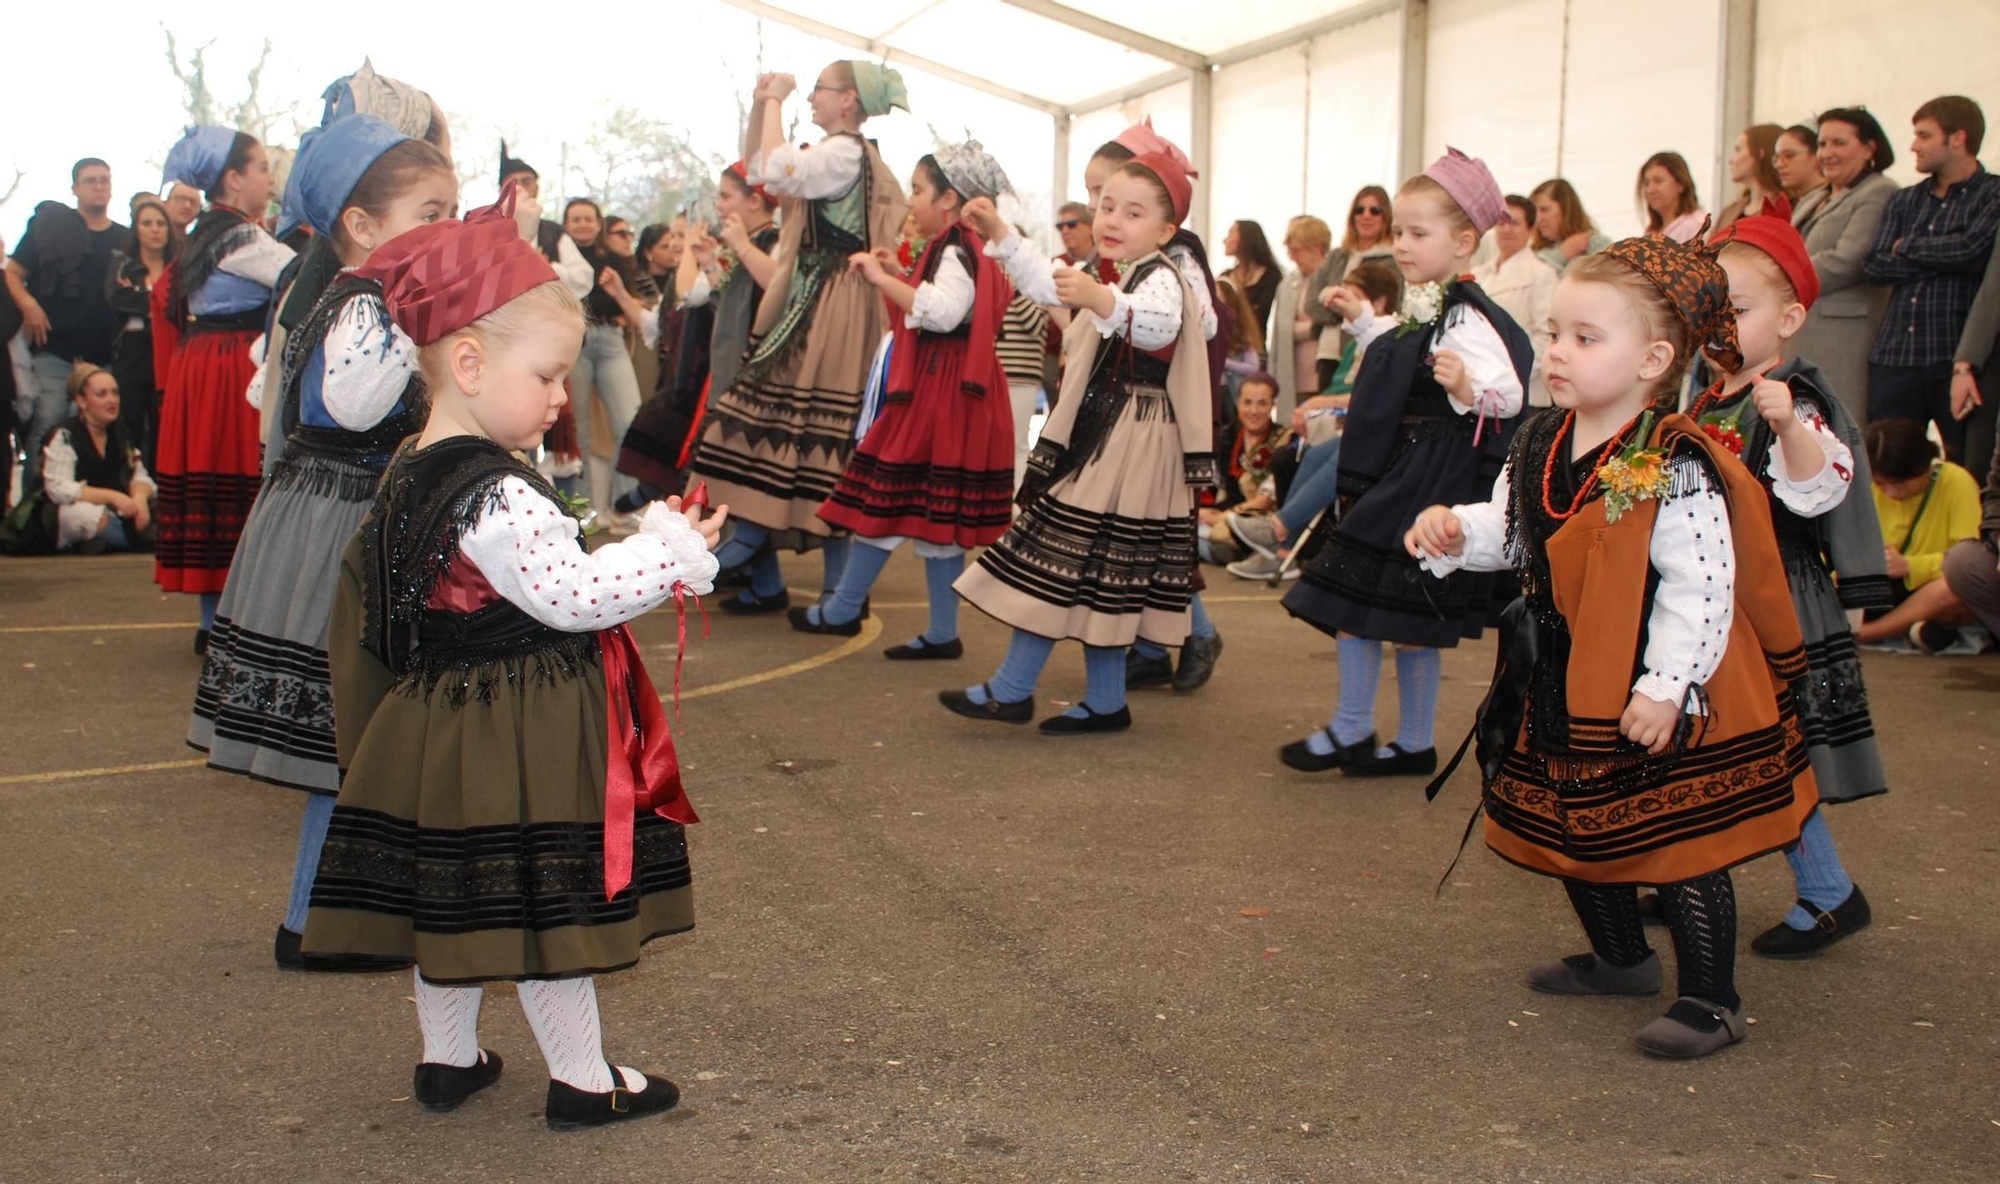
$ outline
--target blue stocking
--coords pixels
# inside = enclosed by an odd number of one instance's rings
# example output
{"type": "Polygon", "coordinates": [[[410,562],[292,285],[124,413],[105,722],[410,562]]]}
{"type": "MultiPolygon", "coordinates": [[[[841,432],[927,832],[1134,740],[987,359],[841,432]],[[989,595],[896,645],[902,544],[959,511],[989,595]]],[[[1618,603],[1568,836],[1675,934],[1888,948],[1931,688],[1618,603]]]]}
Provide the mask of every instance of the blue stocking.
{"type": "Polygon", "coordinates": [[[965,555],[961,554],[927,558],[924,562],[930,614],[929,626],[917,641],[925,645],[944,645],[958,638],[959,598],[954,586],[965,568],[965,555]]]}
{"type": "MultiPolygon", "coordinates": [[[[829,538],[824,540],[822,550],[824,569],[822,594],[830,594],[841,586],[844,570],[849,560],[853,542],[851,537],[829,538]]],[[[858,617],[860,607],[857,603],[854,612],[858,617]]]]}
{"type": "Polygon", "coordinates": [[[824,604],[807,608],[807,617],[815,624],[845,625],[858,619],[869,592],[891,555],[891,551],[865,543],[852,548],[843,565],[838,584],[824,604]]]}
{"type": "Polygon", "coordinates": [[[199,593],[200,617],[200,629],[204,631],[211,631],[221,594],[217,592],[199,593]]]}
{"type": "Polygon", "coordinates": [[[1133,648],[1140,656],[1149,660],[1159,660],[1168,657],[1168,649],[1142,637],[1135,640],[1133,648]]]}
{"type": "MultiPolygon", "coordinates": [[[[1382,642],[1343,636],[1337,642],[1340,676],[1339,705],[1328,727],[1344,746],[1356,743],[1374,731],[1374,703],[1380,676],[1382,642]]],[[[1322,729],[1307,738],[1308,748],[1317,755],[1331,755],[1334,746],[1326,731],[1322,729]]]]}
{"type": "Polygon", "coordinates": [[[1190,603],[1191,621],[1191,636],[1205,640],[1213,639],[1218,633],[1204,605],[1201,593],[1197,592],[1192,595],[1190,603]]]}
{"type": "Polygon", "coordinates": [[[986,688],[990,687],[994,698],[1003,703],[1018,702],[1032,697],[1041,672],[1056,645],[1055,640],[1017,629],[1014,633],[1006,656],[1001,666],[983,687],[968,687],[967,695],[975,704],[988,702],[986,688]]]}
{"type": "Polygon", "coordinates": [[[774,551],[764,551],[756,556],[750,563],[751,586],[747,595],[740,595],[738,599],[770,599],[785,591],[784,576],[778,559],[774,551]]]}
{"type": "Polygon", "coordinates": [[[304,933],[310,897],[337,798],[332,795],[309,793],[303,814],[292,884],[283,928],[295,933],[304,933]]]}
{"type": "MultiPolygon", "coordinates": [[[[1399,726],[1396,742],[1405,752],[1416,752],[1435,747],[1434,728],[1441,681],[1441,651],[1430,646],[1398,649],[1396,656],[1399,697],[1399,726]]],[[[1393,755],[1386,747],[1378,750],[1378,755],[1385,757],[1393,755]]]]}
{"type": "Polygon", "coordinates": [[[715,554],[719,569],[726,570],[741,566],[751,560],[768,542],[770,533],[767,529],[752,523],[738,520],[731,538],[716,548],[715,554]]]}
{"type": "Polygon", "coordinates": [[[1100,715],[1114,714],[1126,706],[1124,650],[1120,647],[1085,646],[1086,692],[1082,703],[1063,713],[1074,718],[1086,718],[1091,712],[1100,715]]]}
{"type": "MultiPolygon", "coordinates": [[[[1794,873],[1798,895],[1822,911],[1830,912],[1848,899],[1854,889],[1853,881],[1845,871],[1825,822],[1823,810],[1815,809],[1802,828],[1799,842],[1785,853],[1794,873]]],[[[1814,928],[1815,918],[1795,904],[1784,920],[1787,926],[1803,931],[1814,928]]]]}

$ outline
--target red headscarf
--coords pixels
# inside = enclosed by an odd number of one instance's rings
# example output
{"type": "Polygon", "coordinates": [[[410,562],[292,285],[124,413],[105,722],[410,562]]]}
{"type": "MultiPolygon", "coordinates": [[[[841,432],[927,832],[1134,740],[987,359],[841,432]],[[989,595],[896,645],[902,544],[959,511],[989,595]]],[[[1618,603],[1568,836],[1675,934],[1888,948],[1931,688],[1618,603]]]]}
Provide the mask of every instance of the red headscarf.
{"type": "Polygon", "coordinates": [[[378,249],[355,274],[381,283],[390,317],[419,347],[450,335],[533,288],[558,278],[535,244],[524,240],[513,216],[515,188],[510,183],[497,204],[472,211],[464,220],[446,220],[409,230],[378,249]]]}
{"type": "Polygon", "coordinates": [[[1172,209],[1172,223],[1177,227],[1184,222],[1189,212],[1192,194],[1192,184],[1189,171],[1184,164],[1185,157],[1176,150],[1172,152],[1160,151],[1143,153],[1133,158],[1129,163],[1143,167],[1154,174],[1168,193],[1172,209]]]}
{"type": "Polygon", "coordinates": [[[748,180],[746,161],[739,160],[726,167],[725,172],[732,175],[759,196],[767,206],[775,208],[779,204],[776,198],[761,184],[753,184],[748,180]]]}

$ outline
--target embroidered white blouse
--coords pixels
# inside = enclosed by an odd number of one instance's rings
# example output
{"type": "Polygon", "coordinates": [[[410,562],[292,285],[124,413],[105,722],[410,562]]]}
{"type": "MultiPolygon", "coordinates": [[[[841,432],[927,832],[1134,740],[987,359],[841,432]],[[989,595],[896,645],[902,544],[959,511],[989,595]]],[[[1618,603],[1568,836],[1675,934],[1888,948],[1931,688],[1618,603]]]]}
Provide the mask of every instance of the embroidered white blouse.
{"type": "Polygon", "coordinates": [[[855,136],[835,134],[812,146],[775,145],[745,165],[751,185],[762,184],[774,193],[796,198],[819,200],[833,198],[847,191],[860,176],[864,154],[862,142],[855,136]]]}
{"type": "Polygon", "coordinates": [[[489,507],[460,540],[461,555],[471,561],[497,593],[545,625],[560,630],[582,632],[610,628],[644,614],[672,596],[677,585],[698,596],[712,592],[717,562],[686,517],[656,501],[646,508],[638,533],[588,552],[580,545],[576,517],[513,476],[501,481],[502,505],[489,507]]]}
{"type": "MultiPolygon", "coordinates": [[[[1113,309],[1107,318],[1089,314],[1101,337],[1124,334],[1129,318],[1131,343],[1141,349],[1160,350],[1174,343],[1180,334],[1182,307],[1180,284],[1165,271],[1153,271],[1130,292],[1113,287],[1113,309]]],[[[1002,264],[1019,292],[1038,305],[1061,306],[1054,284],[1054,262],[1042,256],[1022,235],[1012,234],[997,243],[989,243],[985,252],[1002,264]]],[[[1206,293],[1205,278],[1189,252],[1177,249],[1169,252],[1169,257],[1196,295],[1205,339],[1213,337],[1217,327],[1216,315],[1206,293]]]]}
{"type": "Polygon", "coordinates": [[[911,328],[933,332],[948,332],[971,320],[976,290],[970,261],[961,247],[949,246],[930,279],[917,286],[911,309],[905,316],[905,322],[911,328]]]}
{"type": "MultiPolygon", "coordinates": [[[[1634,683],[1633,690],[1659,702],[1682,703],[1690,686],[1705,684],[1719,667],[1734,617],[1734,539],[1726,499],[1704,482],[1683,482],[1692,491],[1663,498],[1651,537],[1649,555],[1660,578],[1649,619],[1643,673],[1634,683]]],[[[1492,501],[1451,506],[1466,540],[1461,556],[1423,557],[1419,565],[1440,578],[1456,570],[1499,571],[1512,566],[1504,555],[1511,472],[1504,467],[1494,485],[1492,501]]],[[[1699,707],[1690,701],[1688,712],[1699,715],[1699,707]]]]}
{"type": "MultiPolygon", "coordinates": [[[[1461,404],[1454,394],[1448,400],[1458,414],[1479,413],[1503,419],[1519,414],[1526,395],[1503,340],[1489,320],[1473,306],[1458,305],[1459,313],[1438,336],[1434,347],[1451,349],[1462,357],[1474,396],[1473,405],[1461,404]]],[[[1345,328],[1362,349],[1401,323],[1400,315],[1377,316],[1371,308],[1364,307],[1359,317],[1345,321],[1345,328]]]]}

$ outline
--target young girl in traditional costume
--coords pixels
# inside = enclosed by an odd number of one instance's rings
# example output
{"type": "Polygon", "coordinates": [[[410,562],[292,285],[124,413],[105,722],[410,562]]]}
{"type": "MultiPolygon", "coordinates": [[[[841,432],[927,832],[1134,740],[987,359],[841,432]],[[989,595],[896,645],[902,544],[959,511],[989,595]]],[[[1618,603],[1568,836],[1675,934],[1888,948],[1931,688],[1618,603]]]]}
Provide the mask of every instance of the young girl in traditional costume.
{"type": "Polygon", "coordinates": [[[876,63],[857,60],[829,64],[807,96],[813,122],[827,134],[818,145],[800,149],[785,143],[780,108],[797,85],[790,75],[765,75],[754,92],[744,152],[749,178],[779,196],[782,214],[777,269],[760,302],[752,329],[754,341],[729,389],[716,384],[693,467],[736,515],[736,533],[718,556],[725,568],[749,567],[750,587],[722,605],[735,614],[777,612],[790,605],[771,536],[789,530],[821,542],[827,590],[837,587],[850,543],[817,515],[848,463],[872,352],[886,330],[886,312],[881,296],[847,261],[854,254],[894,245],[907,206],[901,187],[861,129],[866,120],[909,105],[899,73],[876,63]]]}
{"type": "Polygon", "coordinates": [[[1287,610],[1339,639],[1339,706],[1326,727],[1280,751],[1285,765],[1304,771],[1340,770],[1351,777],[1429,772],[1436,768],[1434,729],[1444,647],[1479,636],[1486,619],[1493,577],[1464,571],[1436,586],[1401,549],[1401,538],[1419,511],[1432,504],[1483,500],[1504,456],[1533,364],[1532,340],[1465,272],[1481,235],[1508,215],[1502,194],[1483,162],[1448,148],[1445,156],[1402,186],[1394,200],[1395,258],[1407,283],[1402,316],[1382,318],[1350,287],[1329,287],[1347,330],[1365,349],[1341,445],[1337,480],[1344,511],[1326,515],[1307,541],[1301,581],[1283,599],[1287,610]],[[1376,746],[1374,708],[1384,642],[1397,645],[1398,733],[1388,745],[1376,746]]]}
{"type": "Polygon", "coordinates": [[[266,150],[252,137],[225,126],[195,126],[169,151],[162,184],[184,183],[205,191],[210,204],[190,228],[188,241],[152,297],[156,372],[163,390],[158,444],[156,580],[164,590],[199,594],[202,614],[195,649],[204,652],[235,547],[259,488],[259,417],[245,397],[257,368],[249,348],[262,331],[275,284],[295,253],[272,237],[260,223],[273,184],[266,150]]]}
{"type": "Polygon", "coordinates": [[[1101,256],[1126,265],[1122,286],[1109,288],[1082,271],[1052,265],[992,212],[975,208],[971,218],[1022,292],[1038,303],[1078,309],[1065,336],[1064,390],[1032,453],[1017,522],[956,584],[968,601],[1014,629],[1007,659],[987,683],[939,694],[946,708],[971,718],[1023,723],[1033,716],[1035,684],[1057,641],[1072,637],[1084,643],[1088,689],[1081,704],[1040,724],[1047,734],[1076,734],[1127,729],[1124,650],[1138,637],[1177,646],[1189,635],[1189,582],[1195,561],[1194,490],[1213,482],[1212,398],[1203,310],[1187,274],[1163,253],[1187,214],[1192,188],[1183,155],[1159,150],[1133,157],[1105,181],[1093,230],[1101,256]]]}
{"type": "Polygon", "coordinates": [[[550,1071],[544,1116],[552,1129],[578,1129],[664,1111],[679,1098],[673,1082],[605,1060],[593,976],[633,966],[643,943],[693,925],[684,824],[697,821],[681,784],[664,712],[625,622],[682,593],[706,593],[716,568],[708,549],[723,513],[704,521],[674,500],[649,506],[638,534],[588,552],[559,494],[513,451],[534,449],[556,417],[585,328],[580,304],[506,212],[492,208],[411,231],[376,252],[359,276],[379,284],[394,322],[417,346],[432,405],[424,432],[392,461],[367,519],[345,552],[330,634],[344,780],[311,899],[304,947],[312,954],[414,959],[416,1006],[424,1047],[413,1093],[428,1110],[451,1110],[500,1076],[500,1056],[479,1048],[477,1026],[483,982],[513,981],[550,1071]]]}
{"type": "Polygon", "coordinates": [[[1522,430],[1488,501],[1425,509],[1405,536],[1406,550],[1434,574],[1513,568],[1526,591],[1501,624],[1502,664],[1475,728],[1485,780],[1486,841],[1499,856],[1564,882],[1592,950],[1530,969],[1528,986],[1563,995],[1652,995],[1662,987],[1662,966],[1644,938],[1636,885],[1658,885],[1678,960],[1678,1001],[1635,1037],[1644,1052],[1679,1058],[1706,1056],[1746,1035],[1734,979],[1736,917],[1730,867],[1795,842],[1817,799],[1793,691],[1808,669],[1764,490],[1727,449],[1671,408],[1692,349],[1702,347],[1729,372],[1742,369],[1727,279],[1712,250],[1656,236],[1626,240],[1571,264],[1554,298],[1546,371],[1556,406],[1522,430]]]}
{"type": "MultiPolygon", "coordinates": [[[[1847,625],[1846,610],[1885,607],[1890,601],[1880,526],[1869,499],[1849,495],[1871,479],[1860,432],[1820,370],[1807,359],[1782,356],[1818,295],[1819,280],[1800,233],[1780,216],[1752,215],[1734,221],[1718,236],[1744,362],[1697,396],[1687,413],[1763,480],[1812,676],[1799,683],[1797,702],[1821,804],[1845,802],[1886,792],[1886,778],[1874,734],[1855,640],[1847,625]]],[[[1870,905],[1844,869],[1821,809],[1806,818],[1798,843],[1785,850],[1797,884],[1797,903],[1781,921],[1752,940],[1751,950],[1771,958],[1809,957],[1870,923],[1870,905]]]]}
{"type": "Polygon", "coordinates": [[[908,538],[924,562],[930,606],[929,626],[912,641],[885,652],[892,660],[960,658],[956,581],[963,572],[965,549],[997,542],[1012,521],[1013,410],[995,344],[1012,289],[978,233],[959,223],[969,201],[984,199],[985,208],[1010,187],[998,163],[974,140],[922,157],[911,177],[910,210],[927,245],[912,274],[915,286],[885,269],[881,257],[857,252],[851,265],[901,311],[880,412],[819,515],[831,525],[854,533],[857,540],[834,595],[825,605],[790,610],[791,625],[799,631],[853,636],[860,631],[862,606],[889,556],[908,538]]]}
{"type": "MultiPolygon", "coordinates": [[[[715,198],[722,249],[711,269],[698,262],[699,242],[691,244],[676,278],[687,282],[678,299],[687,310],[681,343],[674,352],[675,374],[669,379],[663,375],[661,394],[642,406],[620,449],[618,469],[639,481],[639,494],[648,499],[679,491],[712,394],[726,391],[735,383],[764,286],[775,272],[779,230],[772,217],[776,202],[765,188],[749,183],[745,163],[738,161],[722,171],[715,198]]],[[[657,311],[646,312],[620,288],[618,294],[627,317],[636,317],[646,344],[654,346],[676,294],[665,293],[657,311]]]]}
{"type": "Polygon", "coordinates": [[[272,408],[284,440],[247,522],[218,608],[188,730],[188,744],[209,754],[209,766],[307,792],[289,903],[274,940],[277,964],[293,969],[378,969],[382,966],[333,966],[304,959],[299,949],[315,870],[340,781],[328,656],[328,623],[341,553],[370,506],[380,474],[398,443],[424,426],[425,401],[414,345],[387,317],[379,284],[353,274],[376,249],[408,230],[449,217],[458,202],[452,163],[436,148],[368,115],[350,115],[306,134],[291,172],[287,221],[307,223],[342,266],[304,317],[287,335],[279,402],[272,408]]]}

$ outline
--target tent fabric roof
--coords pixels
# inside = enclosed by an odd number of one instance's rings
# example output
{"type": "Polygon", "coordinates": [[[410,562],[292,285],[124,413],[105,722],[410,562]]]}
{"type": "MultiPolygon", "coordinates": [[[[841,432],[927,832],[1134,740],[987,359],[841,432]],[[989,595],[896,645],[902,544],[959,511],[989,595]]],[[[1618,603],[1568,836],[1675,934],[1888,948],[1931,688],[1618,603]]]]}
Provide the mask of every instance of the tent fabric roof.
{"type": "Polygon", "coordinates": [[[1219,66],[1253,51],[1323,31],[1329,25],[1394,7],[1379,0],[1297,0],[1281,5],[1218,4],[1213,0],[1149,0],[1144,9],[1143,28],[1127,26],[1053,0],[870,0],[724,0],[734,6],[811,30],[891,60],[904,62],[1057,114],[1091,109],[1100,99],[1180,71],[1219,66]]]}

